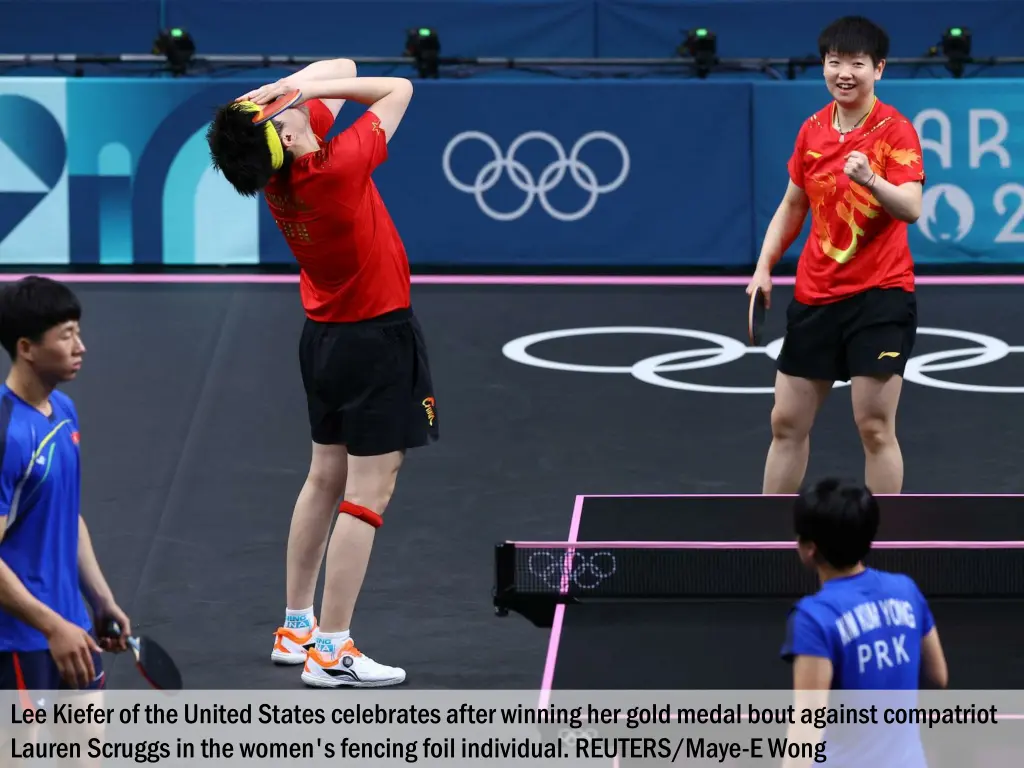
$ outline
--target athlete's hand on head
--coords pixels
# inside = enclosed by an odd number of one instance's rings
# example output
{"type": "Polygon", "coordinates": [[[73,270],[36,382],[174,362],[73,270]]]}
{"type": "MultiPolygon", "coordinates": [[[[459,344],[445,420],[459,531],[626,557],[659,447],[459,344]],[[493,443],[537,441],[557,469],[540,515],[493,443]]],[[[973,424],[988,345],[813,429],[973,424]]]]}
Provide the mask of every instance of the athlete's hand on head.
{"type": "Polygon", "coordinates": [[[49,650],[63,679],[69,686],[82,690],[92,684],[96,676],[92,653],[102,651],[91,635],[80,627],[63,619],[60,624],[48,635],[49,650]]]}
{"type": "Polygon", "coordinates": [[[847,156],[845,165],[844,172],[850,179],[859,184],[866,185],[871,179],[874,174],[871,168],[870,163],[866,155],[857,151],[853,151],[847,156]]]}
{"type": "Polygon", "coordinates": [[[751,280],[746,289],[746,295],[751,296],[756,289],[760,289],[764,297],[766,309],[771,307],[771,298],[772,282],[770,273],[766,270],[759,268],[754,273],[751,280]]]}
{"type": "Polygon", "coordinates": [[[298,88],[297,84],[292,81],[288,78],[284,78],[273,83],[264,85],[237,98],[235,102],[250,101],[258,105],[263,106],[272,102],[276,99],[298,88]]]}

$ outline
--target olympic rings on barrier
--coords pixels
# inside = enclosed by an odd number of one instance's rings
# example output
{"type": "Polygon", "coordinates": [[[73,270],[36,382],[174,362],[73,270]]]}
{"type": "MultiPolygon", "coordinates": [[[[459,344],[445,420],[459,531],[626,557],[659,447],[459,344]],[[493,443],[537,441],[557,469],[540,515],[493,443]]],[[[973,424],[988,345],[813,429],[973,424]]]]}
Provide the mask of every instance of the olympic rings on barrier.
{"type": "MultiPolygon", "coordinates": [[[[505,343],[502,351],[506,358],[522,364],[550,370],[604,374],[628,374],[645,383],[666,388],[686,391],[728,394],[772,394],[773,386],[731,386],[690,382],[667,377],[662,374],[724,366],[751,354],[762,354],[777,361],[784,339],[777,339],[766,346],[752,347],[739,340],[720,334],[700,330],[662,327],[630,326],[612,326],[554,330],[521,337],[505,343]],[[541,342],[586,336],[632,334],[678,337],[706,342],[708,346],[651,356],[626,365],[604,365],[569,363],[538,357],[527,350],[541,342]]],[[[1024,352],[1024,346],[1013,346],[998,338],[969,331],[924,327],[917,330],[918,336],[935,336],[967,342],[972,346],[926,353],[908,359],[903,380],[927,387],[973,393],[1024,394],[1024,386],[1004,386],[948,381],[928,374],[973,369],[1002,360],[1012,353],[1024,352]]],[[[849,386],[849,382],[836,382],[835,387],[849,386]]]]}
{"type": "Polygon", "coordinates": [[[592,552],[564,552],[555,550],[531,552],[528,559],[528,567],[530,574],[538,578],[549,588],[563,590],[570,584],[582,589],[593,589],[607,579],[614,575],[617,569],[617,560],[611,552],[604,551],[592,552]]]}
{"type": "Polygon", "coordinates": [[[513,221],[525,215],[536,199],[551,217],[564,222],[577,221],[587,216],[594,208],[600,195],[617,190],[625,181],[630,171],[630,155],[624,142],[613,134],[603,131],[589,132],[576,141],[567,156],[564,147],[556,138],[542,131],[530,131],[519,136],[511,143],[506,156],[492,136],[479,131],[466,131],[458,134],[450,140],[443,153],[442,166],[447,179],[457,190],[474,196],[479,207],[490,218],[500,221],[513,221]],[[599,183],[595,171],[579,157],[582,149],[593,141],[607,141],[619,152],[622,162],[620,173],[608,184],[599,183]],[[466,141],[481,141],[490,150],[494,158],[483,165],[472,182],[465,182],[457,178],[452,170],[451,160],[454,150],[466,141]],[[495,210],[486,202],[484,194],[496,186],[506,170],[512,183],[526,195],[524,202],[512,212],[500,212],[495,210]],[[567,170],[577,185],[590,195],[583,207],[574,212],[558,211],[549,201],[547,195],[563,182],[567,170]],[[546,143],[555,151],[556,159],[543,169],[536,178],[524,164],[515,158],[522,145],[534,140],[546,143]]]}

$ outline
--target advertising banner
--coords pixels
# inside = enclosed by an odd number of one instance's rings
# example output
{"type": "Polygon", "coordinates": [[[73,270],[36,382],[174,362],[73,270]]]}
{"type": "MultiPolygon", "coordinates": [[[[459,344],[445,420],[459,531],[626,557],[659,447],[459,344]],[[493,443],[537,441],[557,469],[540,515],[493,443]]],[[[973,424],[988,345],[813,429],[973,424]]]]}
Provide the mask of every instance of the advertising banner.
{"type": "MultiPolygon", "coordinates": [[[[469,269],[519,267],[667,268],[713,266],[744,268],[755,263],[763,234],[787,184],[786,163],[802,121],[828,101],[822,83],[755,83],[676,80],[511,80],[417,81],[414,100],[375,179],[406,243],[412,263],[469,269]]],[[[262,199],[240,198],[211,166],[205,133],[216,107],[259,83],[211,79],[29,78],[0,78],[0,264],[167,265],[184,266],[291,263],[291,256],[262,199]]],[[[1024,81],[1004,80],[881,81],[877,93],[911,119],[920,136],[927,179],[922,217],[909,230],[914,257],[921,264],[1013,263],[1024,259],[1024,184],[1013,164],[1024,155],[1024,81]]],[[[365,108],[351,103],[342,110],[331,136],[350,125],[365,108]]]]}
{"type": "MultiPolygon", "coordinates": [[[[749,85],[745,84],[702,85],[676,82],[510,82],[417,83],[415,99],[389,148],[389,160],[374,175],[415,263],[468,264],[744,264],[751,254],[749,85]]],[[[217,105],[230,100],[254,84],[211,80],[144,81],[137,79],[0,79],[0,195],[0,264],[198,265],[288,262],[292,259],[262,200],[240,198],[211,166],[204,132],[217,105]]],[[[340,131],[362,113],[363,106],[345,106],[334,129],[340,131]]]]}

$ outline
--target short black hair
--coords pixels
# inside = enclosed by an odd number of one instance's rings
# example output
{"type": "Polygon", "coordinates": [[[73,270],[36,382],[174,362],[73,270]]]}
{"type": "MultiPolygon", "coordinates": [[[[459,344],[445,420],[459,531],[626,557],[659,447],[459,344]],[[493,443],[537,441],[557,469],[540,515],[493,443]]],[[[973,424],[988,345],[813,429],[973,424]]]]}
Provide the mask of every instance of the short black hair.
{"type": "Polygon", "coordinates": [[[34,343],[40,342],[45,334],[54,327],[70,321],[80,321],[82,314],[81,305],[75,293],[65,284],[49,278],[38,276],[30,276],[6,285],[0,290],[0,343],[13,361],[16,357],[18,340],[26,337],[34,343]]]}
{"type": "MultiPolygon", "coordinates": [[[[218,109],[206,133],[213,167],[222,173],[240,195],[255,198],[277,173],[287,173],[292,156],[289,152],[284,151],[284,167],[279,170],[274,170],[265,132],[265,126],[252,124],[252,113],[239,108],[233,102],[218,109]]],[[[280,130],[280,126],[274,124],[275,130],[280,130]]]]}
{"type": "Polygon", "coordinates": [[[819,50],[823,62],[829,54],[850,55],[868,55],[876,67],[882,60],[888,59],[890,42],[888,35],[884,29],[867,18],[859,16],[847,16],[833,22],[821,32],[818,42],[819,50]]]}
{"type": "Polygon", "coordinates": [[[878,503],[868,488],[860,483],[832,478],[827,478],[801,488],[794,506],[794,526],[798,539],[802,542],[814,544],[824,564],[840,569],[850,568],[864,560],[870,550],[878,529],[880,516],[878,503]]]}

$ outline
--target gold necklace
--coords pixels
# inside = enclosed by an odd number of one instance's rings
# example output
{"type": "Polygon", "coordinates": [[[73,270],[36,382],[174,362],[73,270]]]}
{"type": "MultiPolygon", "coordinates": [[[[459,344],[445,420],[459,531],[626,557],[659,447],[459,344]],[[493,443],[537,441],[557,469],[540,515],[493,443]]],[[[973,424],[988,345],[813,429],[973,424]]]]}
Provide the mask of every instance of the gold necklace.
{"type": "Polygon", "coordinates": [[[845,142],[845,135],[857,129],[866,119],[870,114],[874,106],[874,99],[872,105],[864,115],[858,120],[856,124],[846,131],[843,131],[840,120],[840,117],[837,103],[834,107],[835,126],[840,135],[839,140],[840,144],[845,142]]]}

